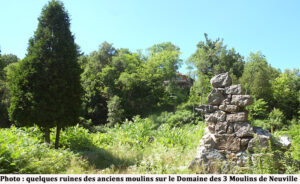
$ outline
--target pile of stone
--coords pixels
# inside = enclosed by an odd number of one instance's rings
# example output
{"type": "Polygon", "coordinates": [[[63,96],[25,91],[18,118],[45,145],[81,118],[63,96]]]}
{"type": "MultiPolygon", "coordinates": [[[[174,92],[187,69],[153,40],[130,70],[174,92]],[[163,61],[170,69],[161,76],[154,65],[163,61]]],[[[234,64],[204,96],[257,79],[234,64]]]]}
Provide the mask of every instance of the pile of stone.
{"type": "Polygon", "coordinates": [[[200,167],[205,168],[207,173],[214,173],[218,172],[215,165],[227,167],[230,159],[230,165],[236,165],[242,168],[248,160],[249,154],[254,151],[254,146],[258,149],[268,146],[269,141],[272,138],[269,132],[257,127],[251,127],[245,107],[253,103],[253,100],[250,95],[242,95],[241,84],[232,85],[232,80],[229,73],[222,73],[212,78],[210,82],[213,87],[212,91],[208,97],[208,105],[203,105],[197,108],[197,110],[205,114],[205,122],[208,126],[205,130],[205,134],[200,142],[195,159],[191,163],[190,168],[200,167]]]}

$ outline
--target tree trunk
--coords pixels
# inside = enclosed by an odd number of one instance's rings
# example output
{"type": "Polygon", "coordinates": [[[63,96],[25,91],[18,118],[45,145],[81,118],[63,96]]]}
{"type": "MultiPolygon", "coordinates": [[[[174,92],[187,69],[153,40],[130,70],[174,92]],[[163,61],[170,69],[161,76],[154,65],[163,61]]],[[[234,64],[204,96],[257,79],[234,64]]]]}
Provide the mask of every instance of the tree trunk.
{"type": "Polygon", "coordinates": [[[174,110],[174,115],[176,112],[177,107],[176,98],[174,101],[174,108],[173,106],[174,110]]]}
{"type": "Polygon", "coordinates": [[[44,130],[44,134],[45,140],[48,145],[50,144],[50,129],[47,127],[46,127],[42,130],[44,130]]]}
{"type": "Polygon", "coordinates": [[[56,134],[55,147],[55,149],[58,149],[59,145],[59,140],[61,127],[60,127],[58,123],[57,127],[56,131],[57,129],[56,134]]]}

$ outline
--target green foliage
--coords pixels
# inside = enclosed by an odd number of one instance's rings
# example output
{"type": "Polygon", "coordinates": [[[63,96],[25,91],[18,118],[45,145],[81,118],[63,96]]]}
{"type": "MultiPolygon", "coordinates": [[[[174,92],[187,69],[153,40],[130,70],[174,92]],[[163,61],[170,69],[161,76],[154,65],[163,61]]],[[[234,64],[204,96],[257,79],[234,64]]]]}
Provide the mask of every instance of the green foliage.
{"type": "Polygon", "coordinates": [[[268,107],[267,102],[265,102],[263,98],[259,99],[254,98],[254,103],[251,105],[246,107],[246,108],[249,112],[249,118],[250,120],[259,119],[264,119],[268,117],[267,114],[268,116],[268,107]]]}
{"type": "Polygon", "coordinates": [[[274,108],[270,114],[269,113],[269,118],[268,118],[270,126],[271,126],[271,131],[273,134],[274,130],[275,129],[283,129],[283,127],[286,121],[285,122],[285,117],[283,113],[284,112],[282,112],[278,109],[274,108]]]}
{"type": "Polygon", "coordinates": [[[201,41],[197,44],[197,49],[195,53],[189,58],[188,62],[192,64],[197,67],[199,77],[206,75],[210,78],[217,74],[226,72],[230,72],[238,78],[242,76],[244,65],[243,57],[238,53],[236,53],[235,48],[227,49],[227,45],[223,45],[223,40],[217,39],[213,41],[207,37],[209,36],[205,32],[205,42],[201,41]]]}
{"type": "Polygon", "coordinates": [[[120,105],[121,103],[121,99],[117,96],[113,96],[108,102],[108,121],[110,126],[119,123],[123,122],[122,121],[124,111],[120,105]]]}
{"type": "Polygon", "coordinates": [[[189,103],[193,104],[194,105],[205,104],[207,101],[207,97],[211,91],[212,88],[210,83],[210,79],[205,75],[203,75],[198,78],[197,79],[193,84],[193,85],[190,89],[189,103]]]}
{"type": "Polygon", "coordinates": [[[9,127],[11,123],[10,123],[8,114],[8,110],[10,97],[9,90],[7,84],[8,80],[6,74],[8,69],[10,69],[13,64],[14,66],[16,62],[17,63],[19,59],[15,55],[11,54],[7,54],[1,55],[1,52],[0,55],[0,118],[0,127],[9,127]]]}
{"type": "Polygon", "coordinates": [[[292,125],[288,131],[288,133],[291,137],[292,141],[292,147],[293,153],[292,151],[293,158],[299,161],[300,161],[300,126],[299,121],[298,119],[298,124],[296,124],[292,125]]]}
{"type": "MultiPolygon", "coordinates": [[[[65,149],[68,148],[74,151],[91,150],[93,147],[92,141],[92,137],[90,135],[88,130],[78,125],[75,126],[66,128],[65,130],[61,131],[60,139],[60,143],[61,147],[65,149]]],[[[55,134],[53,133],[52,133],[51,137],[54,143],[55,138],[55,134]]],[[[55,128],[54,130],[52,132],[55,132],[55,128]]]]}
{"type": "Polygon", "coordinates": [[[298,96],[300,89],[299,83],[300,79],[299,71],[296,70],[292,71],[287,70],[278,77],[272,82],[272,90],[275,102],[275,107],[280,109],[285,115],[288,119],[292,119],[293,117],[297,117],[298,109],[299,111],[300,101],[298,100],[298,96]]]}
{"type": "Polygon", "coordinates": [[[160,114],[159,116],[155,115],[148,116],[151,120],[159,125],[163,124],[167,124],[171,126],[172,127],[178,127],[182,126],[186,124],[197,124],[199,123],[199,119],[198,114],[196,114],[188,110],[182,109],[181,110],[177,110],[175,113],[171,112],[167,112],[165,111],[161,113],[160,114]]]}
{"type": "Polygon", "coordinates": [[[35,123],[46,130],[52,127],[57,126],[62,127],[77,124],[81,105],[81,98],[83,91],[80,82],[80,76],[81,70],[77,61],[78,53],[77,46],[74,42],[74,37],[70,31],[70,21],[67,13],[62,3],[54,0],[48,3],[43,9],[39,21],[38,27],[34,34],[34,37],[29,40],[28,54],[17,66],[15,71],[10,75],[9,85],[12,98],[9,110],[9,114],[12,121],[21,126],[30,126],[35,123]]]}
{"type": "Polygon", "coordinates": [[[255,119],[251,121],[251,125],[253,126],[262,127],[260,128],[271,130],[271,127],[269,122],[268,119],[255,119]]]}
{"type": "Polygon", "coordinates": [[[100,47],[98,51],[93,53],[89,56],[81,57],[81,61],[84,72],[82,75],[82,82],[86,92],[84,103],[84,118],[92,120],[93,124],[105,124],[108,112],[108,101],[114,96],[118,96],[121,102],[120,106],[124,111],[127,118],[131,118],[136,115],[145,115],[162,106],[170,102],[175,103],[179,103],[184,100],[185,91],[175,88],[165,88],[164,83],[165,80],[175,80],[176,72],[181,62],[179,48],[168,42],[155,45],[147,50],[151,53],[146,57],[138,53],[133,53],[126,49],[114,49],[112,45],[105,42],[100,47]],[[174,96],[176,97],[176,102],[169,99],[174,96]]]}
{"type": "Polygon", "coordinates": [[[47,174],[64,173],[68,167],[72,167],[74,162],[79,166],[83,168],[87,168],[87,163],[83,160],[77,155],[73,153],[68,150],[63,150],[61,149],[57,150],[51,149],[45,144],[41,142],[42,133],[37,127],[25,128],[22,129],[13,127],[9,129],[0,129],[0,173],[10,174],[14,173],[35,174],[47,174]]]}
{"type": "Polygon", "coordinates": [[[81,56],[79,61],[84,71],[81,76],[82,85],[85,91],[83,107],[84,109],[84,117],[87,119],[91,119],[94,124],[98,124],[105,123],[107,118],[107,97],[101,89],[104,89],[104,82],[109,82],[110,84],[114,84],[114,79],[112,74],[110,79],[106,78],[103,74],[99,74],[108,64],[112,62],[112,57],[117,55],[118,51],[110,44],[105,42],[100,45],[99,50],[93,52],[87,56],[81,56]]]}
{"type": "Polygon", "coordinates": [[[275,78],[272,77],[276,74],[274,74],[274,69],[270,66],[269,66],[265,57],[261,52],[256,52],[258,53],[250,53],[250,55],[247,59],[247,61],[245,64],[244,71],[242,76],[240,80],[241,84],[244,89],[246,94],[250,94],[258,99],[263,98],[269,105],[273,104],[272,91],[271,87],[271,83],[275,78]]]}
{"type": "Polygon", "coordinates": [[[253,154],[251,159],[249,159],[247,166],[247,171],[246,169],[243,173],[251,174],[292,174],[299,173],[299,163],[292,158],[292,154],[291,151],[283,151],[271,146],[271,142],[267,148],[259,150],[255,150],[255,153],[253,154]]]}
{"type": "MultiPolygon", "coordinates": [[[[61,149],[56,150],[41,143],[42,132],[37,127],[27,128],[22,128],[0,129],[0,140],[1,146],[0,163],[1,173],[94,173],[102,174],[105,173],[138,173],[149,174],[192,173],[187,168],[193,158],[200,139],[204,134],[204,123],[200,122],[196,124],[187,124],[177,127],[175,127],[166,122],[165,123],[157,122],[160,118],[147,118],[143,119],[137,116],[131,121],[126,120],[123,124],[116,124],[113,128],[102,127],[102,132],[92,133],[80,126],[69,127],[61,131],[61,149]]],[[[293,174],[299,172],[298,165],[291,157],[299,158],[299,127],[296,123],[288,132],[291,136],[292,140],[292,150],[283,152],[269,146],[268,149],[257,150],[252,160],[250,160],[248,170],[238,171],[233,172],[255,174],[286,173],[293,174]]],[[[54,133],[51,137],[54,139],[54,133]]]]}
{"type": "Polygon", "coordinates": [[[196,114],[191,112],[192,111],[184,110],[179,110],[181,111],[176,111],[176,113],[169,117],[169,119],[167,121],[168,124],[172,126],[179,126],[187,124],[197,124],[199,119],[198,118],[196,114]]]}

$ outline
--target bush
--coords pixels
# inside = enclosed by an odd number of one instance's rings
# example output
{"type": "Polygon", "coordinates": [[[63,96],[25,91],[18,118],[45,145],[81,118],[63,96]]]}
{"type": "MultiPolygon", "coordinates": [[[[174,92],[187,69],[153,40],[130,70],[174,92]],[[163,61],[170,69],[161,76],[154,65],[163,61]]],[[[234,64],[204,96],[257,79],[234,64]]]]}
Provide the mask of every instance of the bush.
{"type": "Polygon", "coordinates": [[[292,158],[292,150],[284,151],[271,146],[271,143],[268,144],[270,145],[266,148],[258,150],[255,150],[254,154],[253,154],[251,159],[247,160],[249,161],[247,165],[247,170],[244,171],[243,174],[293,174],[298,173],[300,172],[299,167],[299,163],[292,158]]]}
{"type": "Polygon", "coordinates": [[[254,99],[254,103],[251,105],[246,107],[246,108],[249,112],[249,120],[259,119],[263,119],[267,118],[267,114],[268,106],[266,101],[263,101],[265,100],[261,98],[259,99],[254,99]]]}
{"type": "Polygon", "coordinates": [[[195,113],[190,112],[192,111],[186,110],[177,110],[175,114],[171,112],[163,112],[158,116],[152,116],[148,117],[153,121],[153,123],[160,125],[166,123],[170,125],[172,127],[177,127],[182,126],[186,124],[198,124],[199,120],[200,122],[200,117],[195,113]]]}
{"type": "Polygon", "coordinates": [[[284,116],[283,112],[282,112],[278,109],[274,108],[272,112],[269,114],[269,118],[268,118],[271,129],[271,133],[275,132],[274,131],[274,129],[278,129],[279,130],[283,128],[285,124],[284,125],[285,120],[285,116],[284,116]]]}
{"type": "Polygon", "coordinates": [[[0,129],[0,173],[5,173],[10,174],[15,173],[48,174],[61,173],[65,172],[71,166],[75,159],[77,164],[81,167],[87,167],[86,162],[77,155],[73,153],[68,150],[64,150],[60,149],[58,150],[52,149],[44,143],[41,142],[42,138],[42,134],[40,130],[36,127],[26,128],[19,128],[11,127],[11,129],[0,129]]]}
{"type": "Polygon", "coordinates": [[[108,116],[107,120],[110,126],[115,125],[113,124],[121,123],[123,116],[124,111],[121,107],[121,101],[120,97],[116,96],[114,96],[109,100],[107,105],[108,111],[108,116]]]}
{"type": "Polygon", "coordinates": [[[300,161],[300,124],[294,124],[294,126],[293,124],[289,130],[288,129],[288,133],[291,137],[292,141],[292,145],[293,153],[292,151],[293,158],[299,161],[300,161]]]}
{"type": "Polygon", "coordinates": [[[252,126],[261,127],[261,128],[270,130],[271,128],[270,124],[269,124],[267,119],[264,120],[258,119],[251,121],[251,124],[252,126]]]}
{"type": "Polygon", "coordinates": [[[197,119],[199,118],[195,115],[196,114],[186,110],[181,110],[183,111],[176,111],[176,113],[169,118],[167,122],[172,126],[181,126],[187,124],[197,124],[199,119],[197,119]]]}
{"type": "MultiPolygon", "coordinates": [[[[90,135],[88,130],[78,125],[77,125],[73,127],[69,127],[61,131],[60,138],[60,147],[62,147],[64,149],[69,148],[74,151],[89,150],[93,150],[93,147],[92,138],[90,135]]],[[[55,136],[56,128],[53,128],[51,138],[52,139],[51,142],[55,142],[55,136]]]]}

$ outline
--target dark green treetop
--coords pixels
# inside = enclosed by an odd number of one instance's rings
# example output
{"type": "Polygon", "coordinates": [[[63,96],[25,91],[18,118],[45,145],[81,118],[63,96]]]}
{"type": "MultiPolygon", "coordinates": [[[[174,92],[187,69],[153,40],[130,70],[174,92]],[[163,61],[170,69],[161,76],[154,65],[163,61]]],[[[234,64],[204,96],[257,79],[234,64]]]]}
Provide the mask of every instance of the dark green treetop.
{"type": "Polygon", "coordinates": [[[20,126],[36,124],[43,128],[48,128],[56,126],[62,127],[76,123],[80,112],[81,100],[83,92],[80,82],[81,69],[77,62],[78,52],[77,46],[74,41],[74,37],[70,30],[70,20],[66,11],[62,3],[55,0],[51,0],[42,10],[41,16],[38,18],[39,22],[38,27],[33,36],[29,41],[28,53],[24,59],[20,61],[15,71],[11,74],[10,81],[10,88],[12,97],[9,112],[10,118],[20,126]]]}

